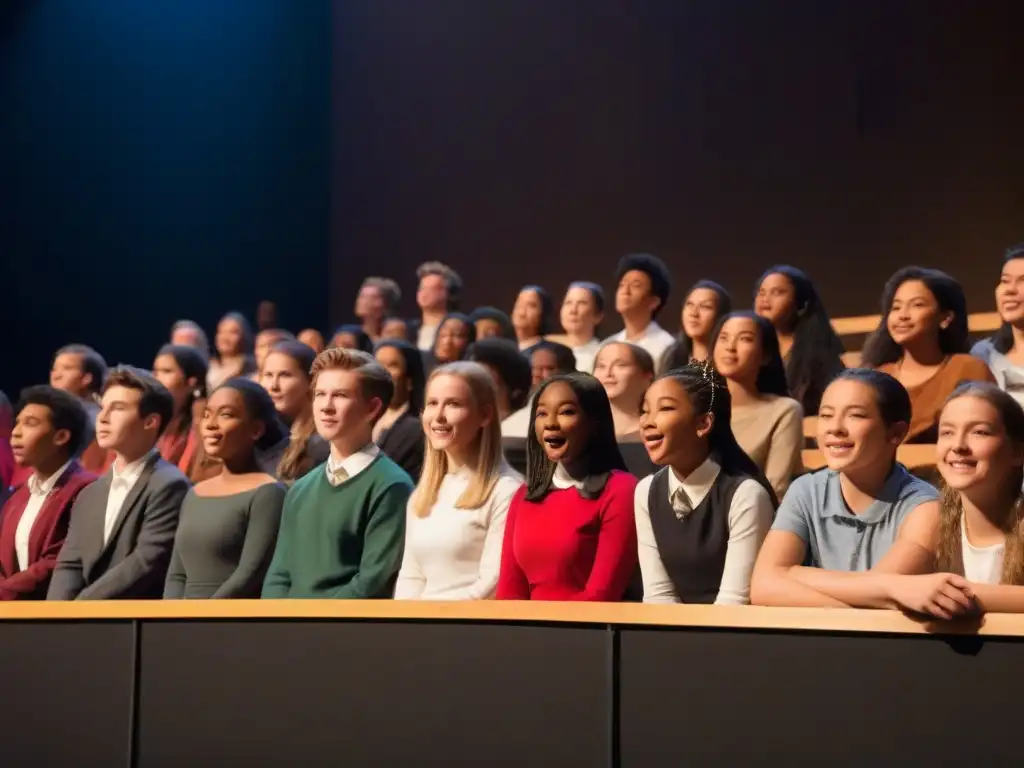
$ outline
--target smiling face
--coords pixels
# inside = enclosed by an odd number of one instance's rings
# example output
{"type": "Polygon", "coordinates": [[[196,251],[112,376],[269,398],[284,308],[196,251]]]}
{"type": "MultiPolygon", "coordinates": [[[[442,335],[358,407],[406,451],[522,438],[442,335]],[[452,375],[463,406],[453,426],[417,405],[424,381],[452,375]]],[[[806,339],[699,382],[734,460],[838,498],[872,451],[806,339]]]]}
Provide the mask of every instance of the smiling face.
{"type": "Polygon", "coordinates": [[[697,288],[688,295],[684,304],[681,315],[681,323],[685,335],[691,339],[706,341],[713,330],[716,320],[718,309],[718,296],[716,292],[707,288],[697,288]]]}
{"type": "Polygon", "coordinates": [[[709,414],[696,414],[689,396],[681,382],[667,376],[654,382],[645,393],[640,425],[645,447],[652,462],[662,466],[691,467],[699,466],[708,455],[708,438],[713,422],[713,416],[709,414]]]}
{"type": "Polygon", "coordinates": [[[758,374],[764,362],[762,343],[757,323],[749,317],[733,317],[724,323],[715,342],[713,353],[714,366],[725,379],[741,382],[752,388],[756,383],[758,374]]]}
{"type": "Polygon", "coordinates": [[[887,328],[895,343],[902,346],[930,338],[937,339],[941,328],[946,327],[950,321],[949,314],[941,312],[936,297],[923,281],[916,280],[907,280],[900,285],[894,295],[887,317],[887,328]]]}
{"type": "Polygon", "coordinates": [[[247,410],[243,396],[240,392],[230,387],[219,387],[207,401],[202,420],[202,433],[204,448],[208,456],[223,461],[229,462],[237,458],[252,455],[256,443],[264,432],[264,426],[261,422],[253,420],[247,410]]]}
{"type": "Polygon", "coordinates": [[[550,461],[570,464],[583,455],[589,435],[591,431],[574,390],[567,382],[556,381],[545,388],[538,398],[534,426],[536,436],[542,447],[546,456],[550,461]]]}
{"type": "Polygon", "coordinates": [[[265,360],[259,382],[270,395],[276,410],[290,421],[302,414],[308,406],[310,397],[309,388],[310,384],[308,376],[300,367],[298,362],[288,354],[281,352],[271,352],[265,360]]]}
{"type": "Polygon", "coordinates": [[[755,303],[755,312],[770,321],[776,329],[787,329],[793,326],[798,310],[796,303],[796,288],[792,281],[785,275],[778,273],[774,273],[765,277],[759,287],[755,303]]]}
{"type": "Polygon", "coordinates": [[[422,417],[422,425],[431,447],[444,452],[458,464],[465,464],[465,459],[479,443],[483,427],[490,422],[493,415],[481,411],[474,400],[471,387],[463,377],[452,374],[441,374],[431,378],[427,387],[425,405],[422,417]]]}
{"type": "Polygon", "coordinates": [[[895,450],[906,436],[908,424],[886,425],[879,410],[876,391],[867,384],[852,379],[838,379],[828,386],[823,395],[817,420],[817,441],[829,468],[835,471],[850,473],[873,468],[881,461],[888,463],[895,450]]]}
{"type": "Polygon", "coordinates": [[[1019,325],[1024,321],[1024,258],[1014,258],[1004,264],[1000,280],[995,292],[996,303],[998,311],[1003,322],[1019,325]]]}
{"type": "Polygon", "coordinates": [[[578,286],[574,286],[569,288],[564,298],[560,311],[560,323],[567,334],[593,337],[595,328],[601,319],[594,297],[590,290],[578,286]]]}
{"type": "Polygon", "coordinates": [[[949,401],[941,413],[936,449],[939,470],[947,486],[959,491],[988,486],[998,489],[1021,463],[1021,446],[1015,446],[1008,436],[1000,414],[994,406],[980,397],[965,395],[949,401]]]}

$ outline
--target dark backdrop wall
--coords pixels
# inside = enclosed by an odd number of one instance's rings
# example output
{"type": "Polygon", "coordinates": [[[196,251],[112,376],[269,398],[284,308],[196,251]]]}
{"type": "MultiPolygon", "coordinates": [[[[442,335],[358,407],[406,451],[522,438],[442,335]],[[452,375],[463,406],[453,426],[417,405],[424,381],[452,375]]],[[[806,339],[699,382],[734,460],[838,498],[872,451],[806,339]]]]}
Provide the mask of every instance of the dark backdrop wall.
{"type": "Polygon", "coordinates": [[[259,299],[276,299],[284,323],[292,327],[326,324],[330,129],[330,2],[319,0],[5,0],[0,6],[0,248],[2,259],[4,349],[0,385],[13,397],[22,385],[45,380],[53,349],[72,341],[94,344],[111,362],[129,361],[148,367],[175,318],[190,317],[211,331],[220,314],[238,308],[252,317],[259,299]]]}
{"type": "Polygon", "coordinates": [[[337,3],[335,19],[335,138],[331,308],[334,321],[347,316],[359,280],[370,273],[396,275],[406,290],[406,311],[414,310],[415,265],[426,259],[443,259],[464,275],[470,304],[493,303],[510,309],[519,285],[538,281],[560,296],[570,279],[591,278],[612,289],[616,260],[627,251],[650,250],[670,263],[678,288],[664,322],[675,330],[684,288],[702,276],[720,280],[745,304],[757,276],[772,262],[788,262],[810,271],[835,316],[876,311],[881,285],[895,268],[911,261],[946,269],[963,281],[973,310],[989,310],[1004,246],[1024,238],[1024,100],[1020,99],[1022,5],[1017,2],[945,0],[646,0],[523,0],[483,3],[472,0],[387,0],[337,3]]]}

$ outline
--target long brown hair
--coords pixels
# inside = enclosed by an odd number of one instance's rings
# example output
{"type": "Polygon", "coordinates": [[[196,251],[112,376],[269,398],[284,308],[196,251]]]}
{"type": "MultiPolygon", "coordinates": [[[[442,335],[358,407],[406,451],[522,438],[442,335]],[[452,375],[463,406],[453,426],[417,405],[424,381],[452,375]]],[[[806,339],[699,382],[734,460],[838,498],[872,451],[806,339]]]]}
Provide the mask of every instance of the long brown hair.
{"type": "MultiPolygon", "coordinates": [[[[1002,571],[1000,583],[1011,585],[1024,585],[1024,493],[1021,489],[1024,484],[1024,465],[1018,465],[1005,479],[1009,491],[1016,491],[1017,495],[1004,523],[1006,537],[1002,571]]],[[[960,492],[943,485],[941,500],[939,542],[936,554],[936,571],[964,574],[962,546],[963,502],[960,492]]],[[[974,397],[986,402],[998,412],[1008,439],[1018,445],[1024,445],[1024,411],[1014,398],[993,384],[982,382],[969,382],[959,385],[946,401],[946,405],[960,397],[974,397]]]]}
{"type": "MultiPolygon", "coordinates": [[[[290,428],[289,443],[282,456],[277,469],[277,475],[283,482],[291,482],[304,475],[311,467],[312,460],[307,451],[309,441],[315,433],[315,424],[313,420],[311,398],[307,397],[304,409],[293,421],[290,428]]],[[[317,354],[308,346],[300,342],[290,340],[277,343],[272,348],[270,354],[284,354],[294,361],[302,376],[306,377],[307,388],[310,384],[310,371],[317,354]]]]}

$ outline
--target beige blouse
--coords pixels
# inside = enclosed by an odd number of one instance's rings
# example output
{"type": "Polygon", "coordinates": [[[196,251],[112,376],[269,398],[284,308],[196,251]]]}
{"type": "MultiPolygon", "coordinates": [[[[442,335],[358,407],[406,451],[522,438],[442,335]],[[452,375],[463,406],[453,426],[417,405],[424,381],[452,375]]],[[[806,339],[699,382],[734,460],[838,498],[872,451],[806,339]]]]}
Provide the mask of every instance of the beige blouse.
{"type": "Polygon", "coordinates": [[[732,429],[739,445],[762,470],[780,500],[801,468],[801,450],[803,446],[803,413],[799,402],[791,398],[765,394],[759,402],[742,406],[733,406],[731,422],[732,429]]]}

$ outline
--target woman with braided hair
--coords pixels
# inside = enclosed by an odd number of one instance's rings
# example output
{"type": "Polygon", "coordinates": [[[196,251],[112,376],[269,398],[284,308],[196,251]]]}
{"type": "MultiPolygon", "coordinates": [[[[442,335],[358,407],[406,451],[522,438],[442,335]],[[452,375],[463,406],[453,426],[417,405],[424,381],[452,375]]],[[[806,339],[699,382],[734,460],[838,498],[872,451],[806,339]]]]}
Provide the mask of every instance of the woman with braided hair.
{"type": "Polygon", "coordinates": [[[639,482],[635,491],[634,507],[645,602],[741,604],[749,603],[751,573],[761,544],[770,527],[776,504],[775,493],[757,466],[737,443],[731,428],[731,398],[727,382],[706,362],[693,362],[657,377],[644,396],[641,421],[642,440],[652,461],[663,469],[639,482]]]}

